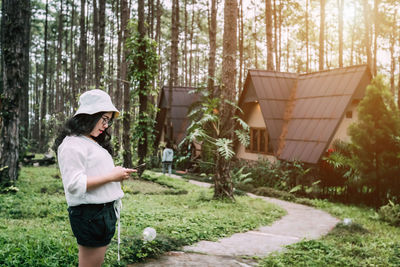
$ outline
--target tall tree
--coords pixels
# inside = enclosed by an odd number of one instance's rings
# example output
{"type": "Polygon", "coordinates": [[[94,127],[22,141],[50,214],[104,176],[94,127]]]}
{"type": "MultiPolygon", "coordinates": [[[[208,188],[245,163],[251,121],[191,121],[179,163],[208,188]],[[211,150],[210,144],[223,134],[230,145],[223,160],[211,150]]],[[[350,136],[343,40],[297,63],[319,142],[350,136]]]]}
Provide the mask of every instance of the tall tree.
{"type": "MultiPolygon", "coordinates": [[[[233,127],[232,118],[234,115],[234,111],[232,107],[228,102],[234,103],[236,95],[236,63],[237,41],[237,0],[226,0],[224,7],[224,22],[223,45],[222,72],[221,106],[220,110],[221,122],[222,127],[219,138],[227,140],[232,138],[233,132],[233,127]]],[[[230,161],[218,154],[216,161],[216,173],[214,179],[214,184],[215,188],[214,193],[214,198],[233,198],[233,187],[229,171],[230,171],[230,161]]]]}
{"type": "Polygon", "coordinates": [[[85,20],[86,16],[85,9],[86,4],[86,0],[81,0],[80,25],[80,40],[79,55],[78,72],[78,76],[80,92],[85,91],[86,87],[86,69],[87,63],[86,65],[87,59],[87,44],[86,25],[85,20]]]}
{"type": "Polygon", "coordinates": [[[122,43],[123,45],[123,56],[121,64],[121,78],[123,82],[123,98],[124,102],[123,105],[124,109],[123,120],[123,138],[122,140],[124,153],[123,154],[123,163],[125,167],[130,168],[132,167],[132,151],[130,138],[131,120],[130,89],[130,85],[127,79],[127,62],[128,50],[125,45],[127,39],[129,35],[128,23],[129,17],[129,9],[127,0],[121,0],[121,31],[123,31],[122,43]]]}
{"type": "Polygon", "coordinates": [[[344,0],[337,0],[339,17],[339,23],[338,21],[339,27],[339,68],[342,68],[343,66],[343,20],[344,4],[344,0]]]}
{"type": "Polygon", "coordinates": [[[173,87],[177,85],[178,77],[178,53],[179,31],[179,0],[172,0],[172,6],[171,27],[172,25],[171,34],[171,56],[169,84],[169,91],[168,98],[166,119],[167,123],[167,134],[168,138],[172,143],[173,137],[173,133],[171,117],[171,107],[173,96],[173,87]]]}
{"type": "Polygon", "coordinates": [[[364,0],[362,1],[363,5],[363,14],[365,27],[364,40],[364,46],[366,51],[367,59],[367,64],[370,68],[372,73],[373,73],[372,61],[371,56],[370,34],[370,15],[369,17],[370,11],[368,1],[369,0],[364,0]]]}
{"type": "Polygon", "coordinates": [[[320,0],[320,25],[319,44],[319,70],[323,70],[324,68],[324,55],[325,47],[324,49],[325,37],[325,1],[327,0],[320,0]]]}
{"type": "MultiPolygon", "coordinates": [[[[94,10],[94,15],[95,19],[93,27],[94,28],[95,42],[95,73],[96,87],[99,88],[104,85],[104,61],[105,39],[105,32],[106,22],[105,11],[106,9],[105,0],[99,0],[99,7],[94,10]]],[[[95,4],[98,0],[94,0],[93,3],[95,4]]]]}
{"type": "MultiPolygon", "coordinates": [[[[22,66],[23,68],[21,71],[26,74],[23,78],[23,84],[22,86],[23,90],[21,94],[20,100],[20,104],[19,108],[21,125],[20,128],[20,140],[22,144],[20,151],[24,153],[23,149],[27,146],[26,141],[28,137],[29,127],[29,76],[30,70],[29,59],[30,37],[30,27],[25,27],[25,35],[24,42],[23,46],[26,51],[23,53],[26,58],[22,59],[27,63],[22,66]]],[[[30,25],[30,15],[29,17],[28,25],[30,25]]]]}
{"type": "MultiPolygon", "coordinates": [[[[122,109],[122,105],[121,101],[123,97],[123,93],[121,87],[122,83],[121,74],[122,67],[121,60],[122,39],[122,35],[123,31],[121,23],[121,0],[117,0],[116,5],[116,14],[118,34],[117,51],[117,76],[116,85],[115,96],[116,106],[118,109],[122,109]]],[[[120,131],[120,122],[117,120],[115,124],[114,130],[114,134],[116,138],[118,150],[121,143],[120,140],[121,140],[120,131]]]]}
{"type": "Polygon", "coordinates": [[[44,148],[46,143],[46,124],[47,102],[47,84],[48,62],[48,49],[47,45],[48,39],[48,0],[46,0],[45,22],[44,37],[44,59],[43,80],[43,84],[41,105],[40,124],[40,133],[39,146],[40,148],[44,148]]]}
{"type": "Polygon", "coordinates": [[[63,4],[63,0],[61,0],[60,3],[60,9],[58,13],[58,17],[57,40],[57,59],[56,74],[57,72],[56,79],[56,103],[57,111],[60,117],[60,120],[63,121],[64,115],[64,101],[63,84],[62,77],[63,79],[62,70],[62,60],[63,62],[62,54],[62,50],[63,46],[62,44],[64,33],[64,25],[63,4]]]}
{"type": "Polygon", "coordinates": [[[240,95],[242,90],[243,76],[244,66],[244,54],[243,56],[244,50],[243,52],[244,46],[244,27],[243,8],[243,0],[240,0],[239,7],[239,16],[238,20],[239,28],[239,35],[238,33],[239,41],[239,77],[238,82],[239,80],[238,89],[238,95],[240,95]]]}
{"type": "MultiPolygon", "coordinates": [[[[148,103],[148,96],[146,86],[150,81],[147,81],[143,79],[140,79],[139,84],[139,129],[143,129],[145,130],[141,133],[141,137],[138,141],[138,150],[139,164],[143,163],[147,153],[148,142],[146,113],[147,115],[148,109],[147,105],[148,103]]],[[[140,55],[138,62],[138,69],[140,74],[146,71],[146,64],[145,60],[146,48],[146,43],[145,36],[146,32],[144,10],[144,0],[138,0],[138,31],[139,37],[138,39],[140,55]]]]}
{"type": "Polygon", "coordinates": [[[400,113],[395,105],[393,96],[389,91],[388,86],[383,81],[383,77],[379,75],[372,80],[371,84],[367,88],[365,96],[359,105],[358,111],[358,121],[349,128],[349,133],[354,149],[354,162],[357,169],[360,173],[361,180],[359,181],[362,185],[366,185],[372,191],[373,199],[377,207],[387,203],[387,198],[399,196],[400,190],[398,186],[400,178],[398,174],[400,161],[398,157],[400,150],[395,137],[400,136],[400,113]]]}
{"type": "Polygon", "coordinates": [[[374,0],[374,20],[373,18],[374,24],[374,34],[373,61],[372,71],[375,77],[377,73],[377,59],[378,41],[377,43],[378,36],[380,32],[380,24],[379,11],[379,7],[380,1],[378,0],[374,0]]]}
{"type": "Polygon", "coordinates": [[[265,8],[266,26],[266,30],[267,50],[267,70],[274,70],[273,55],[273,41],[272,26],[273,28],[272,21],[272,13],[271,0],[265,0],[265,8]]]}
{"type": "Polygon", "coordinates": [[[310,62],[309,42],[309,0],[306,0],[306,9],[305,18],[306,36],[306,73],[308,73],[309,72],[310,62]]]}
{"type": "Polygon", "coordinates": [[[213,95],[214,90],[215,70],[216,45],[217,23],[217,0],[211,0],[211,16],[209,22],[209,36],[210,48],[208,66],[208,89],[210,94],[213,95]]]}
{"type": "Polygon", "coordinates": [[[1,116],[0,123],[0,184],[5,185],[11,184],[17,180],[18,176],[19,142],[19,132],[20,120],[18,112],[21,94],[28,88],[22,88],[27,85],[24,83],[25,76],[29,76],[24,66],[29,65],[29,54],[29,50],[25,46],[30,44],[26,42],[27,27],[30,30],[30,23],[31,9],[29,0],[2,0],[1,56],[2,84],[0,88],[0,112],[1,116]]]}

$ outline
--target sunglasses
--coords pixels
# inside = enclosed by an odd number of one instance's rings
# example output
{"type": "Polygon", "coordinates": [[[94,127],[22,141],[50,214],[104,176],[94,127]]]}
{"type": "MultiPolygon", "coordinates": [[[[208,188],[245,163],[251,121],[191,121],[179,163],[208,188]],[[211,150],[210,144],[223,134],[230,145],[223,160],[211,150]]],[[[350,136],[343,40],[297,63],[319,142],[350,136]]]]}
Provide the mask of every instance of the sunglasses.
{"type": "Polygon", "coordinates": [[[101,117],[103,126],[107,126],[106,125],[109,127],[113,124],[113,120],[106,117],[101,117]]]}

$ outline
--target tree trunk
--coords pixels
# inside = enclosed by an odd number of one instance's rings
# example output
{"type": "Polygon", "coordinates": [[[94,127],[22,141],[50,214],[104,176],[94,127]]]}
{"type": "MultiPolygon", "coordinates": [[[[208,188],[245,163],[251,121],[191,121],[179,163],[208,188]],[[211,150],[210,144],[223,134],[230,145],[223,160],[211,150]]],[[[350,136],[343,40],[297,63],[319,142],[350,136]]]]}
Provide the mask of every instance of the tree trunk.
{"type": "Polygon", "coordinates": [[[319,44],[319,70],[323,70],[324,68],[324,51],[325,33],[324,29],[325,25],[325,1],[327,0],[320,0],[320,25],[319,44]]]}
{"type": "MultiPolygon", "coordinates": [[[[20,123],[21,121],[20,130],[20,141],[22,146],[20,146],[20,152],[25,154],[26,142],[27,138],[28,140],[29,122],[29,81],[30,75],[29,77],[30,71],[29,57],[30,39],[30,27],[26,26],[24,29],[25,37],[23,46],[26,51],[23,53],[26,58],[22,59],[27,63],[22,66],[23,68],[21,71],[25,74],[23,77],[23,83],[22,87],[23,89],[22,93],[20,97],[20,109],[19,107],[20,115],[20,123]]],[[[30,9],[29,12],[29,20],[28,24],[30,25],[30,9]]]]}
{"type": "Polygon", "coordinates": [[[342,68],[343,66],[343,20],[344,4],[344,0],[337,0],[338,7],[339,13],[339,23],[338,21],[339,27],[339,68],[342,68]]]}
{"type": "Polygon", "coordinates": [[[79,57],[78,70],[77,72],[80,91],[79,92],[85,91],[86,87],[86,63],[87,57],[86,53],[87,41],[86,35],[85,18],[86,18],[85,11],[86,0],[81,0],[80,24],[80,38],[79,57]]]}
{"type": "Polygon", "coordinates": [[[38,151],[40,140],[40,109],[39,111],[40,106],[40,102],[39,81],[40,79],[38,74],[39,64],[37,61],[35,68],[35,74],[34,95],[33,109],[34,119],[34,124],[31,131],[32,131],[32,139],[35,143],[34,147],[35,151],[38,151]]]}
{"type": "Polygon", "coordinates": [[[173,96],[173,87],[177,85],[178,73],[178,59],[179,25],[179,0],[172,0],[172,16],[171,23],[172,27],[171,34],[171,61],[170,68],[169,89],[169,93],[168,98],[166,119],[167,123],[167,139],[173,142],[173,133],[171,115],[171,107],[173,96]]]}
{"type": "Polygon", "coordinates": [[[99,16],[99,10],[97,6],[97,2],[100,0],[93,0],[93,22],[92,29],[94,40],[94,61],[95,69],[94,73],[95,79],[95,84],[96,88],[99,88],[100,84],[100,79],[98,71],[99,69],[99,63],[100,59],[99,50],[99,23],[99,19],[98,14],[99,16]]]}
{"type": "Polygon", "coordinates": [[[215,68],[216,46],[217,21],[217,0],[211,0],[211,16],[209,26],[209,32],[210,50],[209,54],[208,71],[208,90],[211,96],[213,95],[214,91],[215,68]]]}
{"type": "Polygon", "coordinates": [[[273,57],[273,47],[272,22],[272,13],[271,0],[265,0],[265,4],[266,28],[267,51],[267,70],[274,70],[273,57]]]}
{"type": "Polygon", "coordinates": [[[372,69],[373,71],[371,57],[370,37],[370,24],[369,9],[368,0],[363,0],[363,12],[365,27],[364,46],[366,51],[367,59],[367,65],[369,66],[372,73],[373,74],[372,69]]]}
{"type": "Polygon", "coordinates": [[[244,73],[243,66],[244,62],[243,58],[244,36],[244,28],[243,9],[243,0],[240,0],[239,15],[239,21],[238,19],[239,27],[239,77],[238,82],[239,80],[238,90],[238,94],[240,97],[243,87],[243,75],[244,77],[243,71],[244,73]]]}
{"type": "MultiPolygon", "coordinates": [[[[398,77],[397,92],[397,105],[400,110],[400,73],[399,71],[398,77]]],[[[400,55],[398,58],[399,66],[400,69],[400,55]]]]}
{"type": "Polygon", "coordinates": [[[47,46],[48,30],[48,0],[46,0],[46,8],[44,36],[44,59],[43,80],[43,85],[41,105],[40,124],[40,132],[39,147],[42,148],[45,146],[46,142],[46,115],[47,111],[46,107],[47,101],[47,83],[48,61],[48,50],[47,46]]]}
{"type": "Polygon", "coordinates": [[[305,16],[306,38],[306,72],[307,74],[310,70],[310,61],[309,44],[309,8],[309,0],[306,0],[306,12],[305,16]]]}
{"type": "Polygon", "coordinates": [[[380,32],[379,12],[379,0],[374,0],[374,51],[373,62],[372,71],[375,77],[377,73],[377,53],[378,45],[377,41],[378,35],[380,32]]]}
{"type": "Polygon", "coordinates": [[[193,52],[193,42],[194,28],[195,10],[194,6],[195,4],[195,0],[192,0],[192,12],[191,21],[190,38],[190,50],[189,67],[189,87],[193,86],[192,85],[192,76],[193,52]]]}
{"type": "Polygon", "coordinates": [[[121,31],[123,31],[122,44],[123,48],[123,57],[121,65],[121,78],[123,82],[124,94],[124,99],[123,97],[124,104],[123,127],[123,151],[124,149],[123,157],[123,161],[124,167],[128,168],[132,168],[132,151],[130,138],[131,120],[131,111],[130,100],[131,102],[130,93],[130,85],[127,79],[127,58],[128,52],[125,46],[126,40],[128,38],[129,32],[128,28],[129,12],[128,4],[127,0],[121,0],[121,31]]]}
{"type": "Polygon", "coordinates": [[[160,59],[159,58],[158,69],[158,80],[159,84],[163,85],[163,84],[161,80],[162,74],[161,63],[161,23],[162,9],[161,0],[157,0],[157,7],[156,30],[156,34],[155,39],[158,44],[158,55],[160,59]]]}
{"type": "Polygon", "coordinates": [[[396,67],[395,52],[396,34],[397,33],[396,29],[397,11],[395,11],[394,14],[392,29],[392,30],[390,34],[390,48],[391,62],[390,77],[390,81],[391,91],[393,95],[394,98],[395,94],[395,69],[396,67]]]}
{"type": "Polygon", "coordinates": [[[29,76],[29,74],[24,66],[29,65],[29,49],[25,47],[30,44],[26,39],[27,29],[30,29],[30,19],[31,13],[30,1],[26,0],[2,0],[2,21],[1,56],[2,54],[1,62],[3,77],[1,91],[0,112],[1,116],[0,123],[0,185],[9,185],[15,182],[18,177],[19,147],[19,126],[20,128],[19,106],[21,94],[26,90],[25,76],[29,76]]]}
{"type": "Polygon", "coordinates": [[[184,57],[183,62],[184,60],[184,71],[183,69],[184,77],[183,75],[184,79],[183,85],[186,86],[187,86],[188,82],[188,56],[187,58],[188,51],[188,47],[187,43],[188,39],[188,19],[187,4],[188,0],[184,0],[184,54],[183,52],[184,57]]]}
{"type": "MultiPolygon", "coordinates": [[[[278,38],[277,33],[278,27],[277,20],[277,11],[276,0],[274,0],[273,4],[273,8],[274,28],[273,26],[274,31],[273,42],[275,58],[275,66],[278,66],[278,51],[277,47],[278,43],[278,38]]],[[[277,70],[277,67],[274,69],[277,70]]]]}
{"type": "MultiPolygon", "coordinates": [[[[121,87],[121,59],[122,37],[122,32],[123,30],[121,26],[121,2],[122,1],[118,0],[116,4],[117,8],[116,7],[117,25],[118,33],[117,54],[117,78],[116,82],[115,101],[117,109],[120,110],[122,109],[122,105],[121,100],[123,95],[121,87]]],[[[120,130],[120,122],[121,121],[117,120],[114,127],[114,134],[116,138],[117,142],[117,150],[121,149],[120,148],[121,141],[120,130]]]]}
{"type": "MultiPolygon", "coordinates": [[[[233,128],[232,119],[234,111],[232,107],[225,102],[227,100],[233,102],[235,101],[236,83],[236,63],[237,41],[237,0],[226,0],[224,8],[224,22],[223,45],[222,77],[221,101],[221,131],[220,138],[232,138],[233,128]]],[[[214,180],[215,189],[214,190],[214,198],[229,198],[233,199],[233,186],[230,175],[230,161],[226,160],[218,155],[216,161],[216,174],[214,180]]]]}
{"type": "Polygon", "coordinates": [[[104,0],[99,0],[98,19],[98,28],[99,32],[98,37],[98,45],[97,60],[98,60],[96,64],[96,75],[97,77],[96,82],[98,83],[96,87],[99,88],[103,88],[104,86],[104,61],[105,39],[105,29],[106,25],[105,8],[106,1],[104,0]]]}
{"type": "MultiPolygon", "coordinates": [[[[138,21],[139,43],[141,44],[140,49],[142,55],[139,59],[138,66],[139,71],[143,72],[146,71],[145,58],[146,48],[144,40],[146,32],[144,12],[144,0],[138,0],[138,21]]],[[[148,112],[147,108],[148,100],[146,89],[146,81],[140,78],[139,85],[139,129],[146,129],[147,123],[146,117],[148,112]]],[[[141,164],[145,161],[146,153],[147,155],[148,139],[147,132],[143,131],[141,140],[138,140],[138,150],[139,164],[141,164]]]]}
{"type": "Polygon", "coordinates": [[[75,4],[71,2],[72,8],[71,22],[70,29],[70,45],[71,49],[70,54],[70,73],[69,77],[70,89],[70,99],[73,110],[76,110],[77,106],[77,96],[76,81],[75,77],[76,73],[77,57],[78,59],[79,55],[77,55],[76,36],[75,18],[76,14],[75,4]]]}
{"type": "Polygon", "coordinates": [[[63,121],[64,115],[63,110],[64,112],[64,101],[63,97],[62,74],[62,43],[64,34],[63,33],[63,0],[61,0],[60,3],[60,10],[58,14],[58,24],[57,37],[58,35],[57,44],[57,59],[56,74],[57,72],[56,79],[56,104],[57,112],[61,121],[63,121]]]}

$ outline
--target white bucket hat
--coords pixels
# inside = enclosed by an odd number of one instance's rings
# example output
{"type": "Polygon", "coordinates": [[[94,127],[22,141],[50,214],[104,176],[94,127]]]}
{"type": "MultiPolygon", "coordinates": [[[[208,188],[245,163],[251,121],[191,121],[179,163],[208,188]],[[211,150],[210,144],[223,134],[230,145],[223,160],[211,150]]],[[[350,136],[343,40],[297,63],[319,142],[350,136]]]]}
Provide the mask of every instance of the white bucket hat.
{"type": "Polygon", "coordinates": [[[86,92],[81,95],[79,99],[79,107],[74,116],[81,114],[94,114],[100,112],[114,112],[114,118],[117,118],[119,116],[119,112],[115,106],[113,105],[110,96],[104,91],[99,89],[95,89],[86,92]]]}

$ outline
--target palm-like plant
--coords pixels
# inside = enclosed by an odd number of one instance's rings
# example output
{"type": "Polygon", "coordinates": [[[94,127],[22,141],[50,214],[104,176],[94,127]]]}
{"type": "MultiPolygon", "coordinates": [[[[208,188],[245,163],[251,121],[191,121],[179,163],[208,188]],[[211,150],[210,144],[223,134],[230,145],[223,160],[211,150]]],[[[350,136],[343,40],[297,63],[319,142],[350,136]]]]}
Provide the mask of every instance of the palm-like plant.
{"type": "MultiPolygon", "coordinates": [[[[229,183],[229,188],[233,188],[230,176],[230,164],[231,160],[235,154],[234,147],[235,142],[238,141],[246,147],[249,143],[249,127],[246,122],[241,119],[237,114],[232,117],[232,127],[225,127],[219,111],[223,103],[231,106],[235,112],[234,114],[242,113],[242,111],[236,104],[226,100],[224,101],[217,97],[210,97],[207,91],[200,91],[201,95],[201,99],[192,108],[188,115],[191,121],[191,123],[187,130],[187,135],[185,140],[192,142],[196,142],[209,147],[212,152],[212,162],[215,172],[214,183],[225,182],[229,183]]],[[[226,194],[233,198],[232,190],[226,194]]]]}

